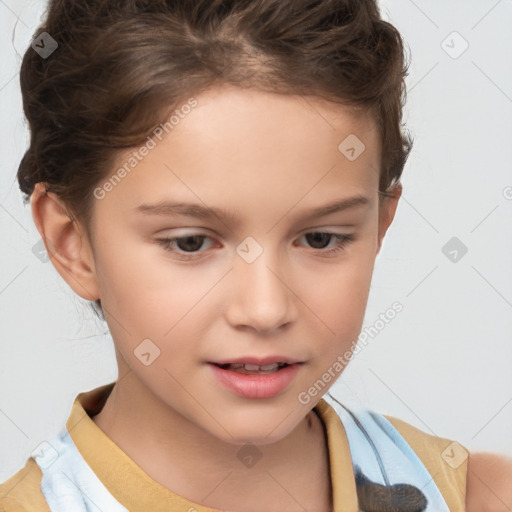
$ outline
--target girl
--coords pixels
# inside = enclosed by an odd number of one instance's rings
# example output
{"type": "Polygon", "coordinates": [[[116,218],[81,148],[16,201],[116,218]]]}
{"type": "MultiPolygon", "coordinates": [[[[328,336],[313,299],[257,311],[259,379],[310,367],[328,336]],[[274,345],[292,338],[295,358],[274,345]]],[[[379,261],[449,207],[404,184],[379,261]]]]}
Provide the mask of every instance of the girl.
{"type": "Polygon", "coordinates": [[[20,188],[30,200],[34,220],[56,270],[78,295],[89,301],[107,323],[115,344],[119,375],[115,382],[78,395],[62,432],[40,445],[26,466],[0,487],[0,503],[5,511],[278,511],[401,511],[496,510],[512,501],[506,481],[509,462],[496,456],[472,456],[457,442],[431,436],[401,421],[366,410],[350,410],[327,393],[350,359],[363,321],[375,259],[401,196],[400,176],[413,143],[401,130],[405,73],[402,39],[394,27],[382,20],[374,0],[89,0],[53,0],[21,67],[21,88],[32,139],[18,170],[20,188]],[[492,480],[492,490],[478,483],[492,480]]]}

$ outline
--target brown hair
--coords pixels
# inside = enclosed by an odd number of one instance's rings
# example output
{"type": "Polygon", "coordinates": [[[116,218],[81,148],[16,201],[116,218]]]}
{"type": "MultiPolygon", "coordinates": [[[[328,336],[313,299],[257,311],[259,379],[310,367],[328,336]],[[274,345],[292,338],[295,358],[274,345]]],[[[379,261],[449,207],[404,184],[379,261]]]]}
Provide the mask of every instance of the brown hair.
{"type": "MultiPolygon", "coordinates": [[[[404,80],[408,70],[402,39],[398,31],[381,17],[375,0],[50,0],[45,20],[33,36],[46,32],[58,43],[57,49],[45,59],[30,47],[23,56],[20,75],[24,112],[30,127],[30,145],[20,163],[17,176],[26,203],[37,182],[42,182],[62,199],[71,215],[80,220],[89,236],[95,186],[111,173],[116,156],[128,148],[140,145],[157,126],[166,121],[173,109],[213,85],[228,83],[283,94],[311,95],[371,112],[378,122],[382,146],[379,192],[384,195],[399,181],[414,140],[402,132],[402,109],[406,96],[404,80]]],[[[98,299],[92,306],[97,315],[105,319],[98,299]]]]}

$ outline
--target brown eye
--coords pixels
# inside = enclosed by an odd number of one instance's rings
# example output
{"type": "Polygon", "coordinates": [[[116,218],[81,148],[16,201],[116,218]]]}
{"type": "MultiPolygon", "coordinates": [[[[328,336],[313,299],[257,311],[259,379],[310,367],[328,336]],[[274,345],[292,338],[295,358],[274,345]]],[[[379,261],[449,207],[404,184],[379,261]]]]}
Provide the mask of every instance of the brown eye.
{"type": "Polygon", "coordinates": [[[303,235],[314,250],[317,249],[320,254],[333,254],[342,250],[355,239],[355,235],[351,234],[342,234],[326,232],[311,232],[303,235]],[[337,240],[334,245],[327,249],[325,249],[333,238],[337,240]]]}
{"type": "Polygon", "coordinates": [[[333,235],[329,233],[318,232],[315,232],[304,235],[310,244],[312,243],[313,248],[320,249],[325,248],[324,242],[328,244],[333,235]]]}
{"type": "Polygon", "coordinates": [[[181,250],[188,252],[193,252],[199,250],[203,244],[205,236],[199,235],[195,235],[191,236],[184,237],[176,238],[176,246],[181,250]]]}
{"type": "Polygon", "coordinates": [[[203,243],[205,239],[210,239],[206,235],[192,234],[187,236],[177,237],[171,237],[155,240],[167,251],[173,253],[179,256],[186,256],[188,253],[191,257],[201,255],[204,251],[200,251],[204,244],[203,243]]]}

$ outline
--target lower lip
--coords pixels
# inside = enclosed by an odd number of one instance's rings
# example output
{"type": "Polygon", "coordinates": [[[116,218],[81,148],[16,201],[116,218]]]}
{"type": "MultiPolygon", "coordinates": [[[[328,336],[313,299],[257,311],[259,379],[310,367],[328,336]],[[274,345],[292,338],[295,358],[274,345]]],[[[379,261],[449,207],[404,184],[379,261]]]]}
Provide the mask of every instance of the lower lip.
{"type": "Polygon", "coordinates": [[[273,373],[248,375],[229,370],[222,369],[214,364],[209,363],[216,378],[229,389],[236,394],[245,398],[266,398],[273,397],[287,388],[297,374],[302,363],[297,363],[289,365],[273,373]]]}

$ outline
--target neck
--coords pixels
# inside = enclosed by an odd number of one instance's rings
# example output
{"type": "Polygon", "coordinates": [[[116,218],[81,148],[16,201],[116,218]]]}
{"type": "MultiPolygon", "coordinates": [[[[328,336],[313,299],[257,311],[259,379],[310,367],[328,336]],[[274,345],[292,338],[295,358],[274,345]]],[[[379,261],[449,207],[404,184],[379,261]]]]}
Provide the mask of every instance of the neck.
{"type": "Polygon", "coordinates": [[[140,381],[133,372],[127,370],[126,375],[118,380],[100,413],[92,418],[95,424],[114,442],[151,478],[171,491],[193,502],[214,508],[243,512],[254,511],[254,504],[268,512],[281,510],[300,511],[307,510],[324,512],[332,507],[332,494],[327,443],[323,424],[315,412],[311,411],[287,436],[272,444],[247,447],[245,453],[240,445],[230,444],[218,439],[165,404],[140,381]],[[260,457],[256,463],[250,456],[260,457]]]}

